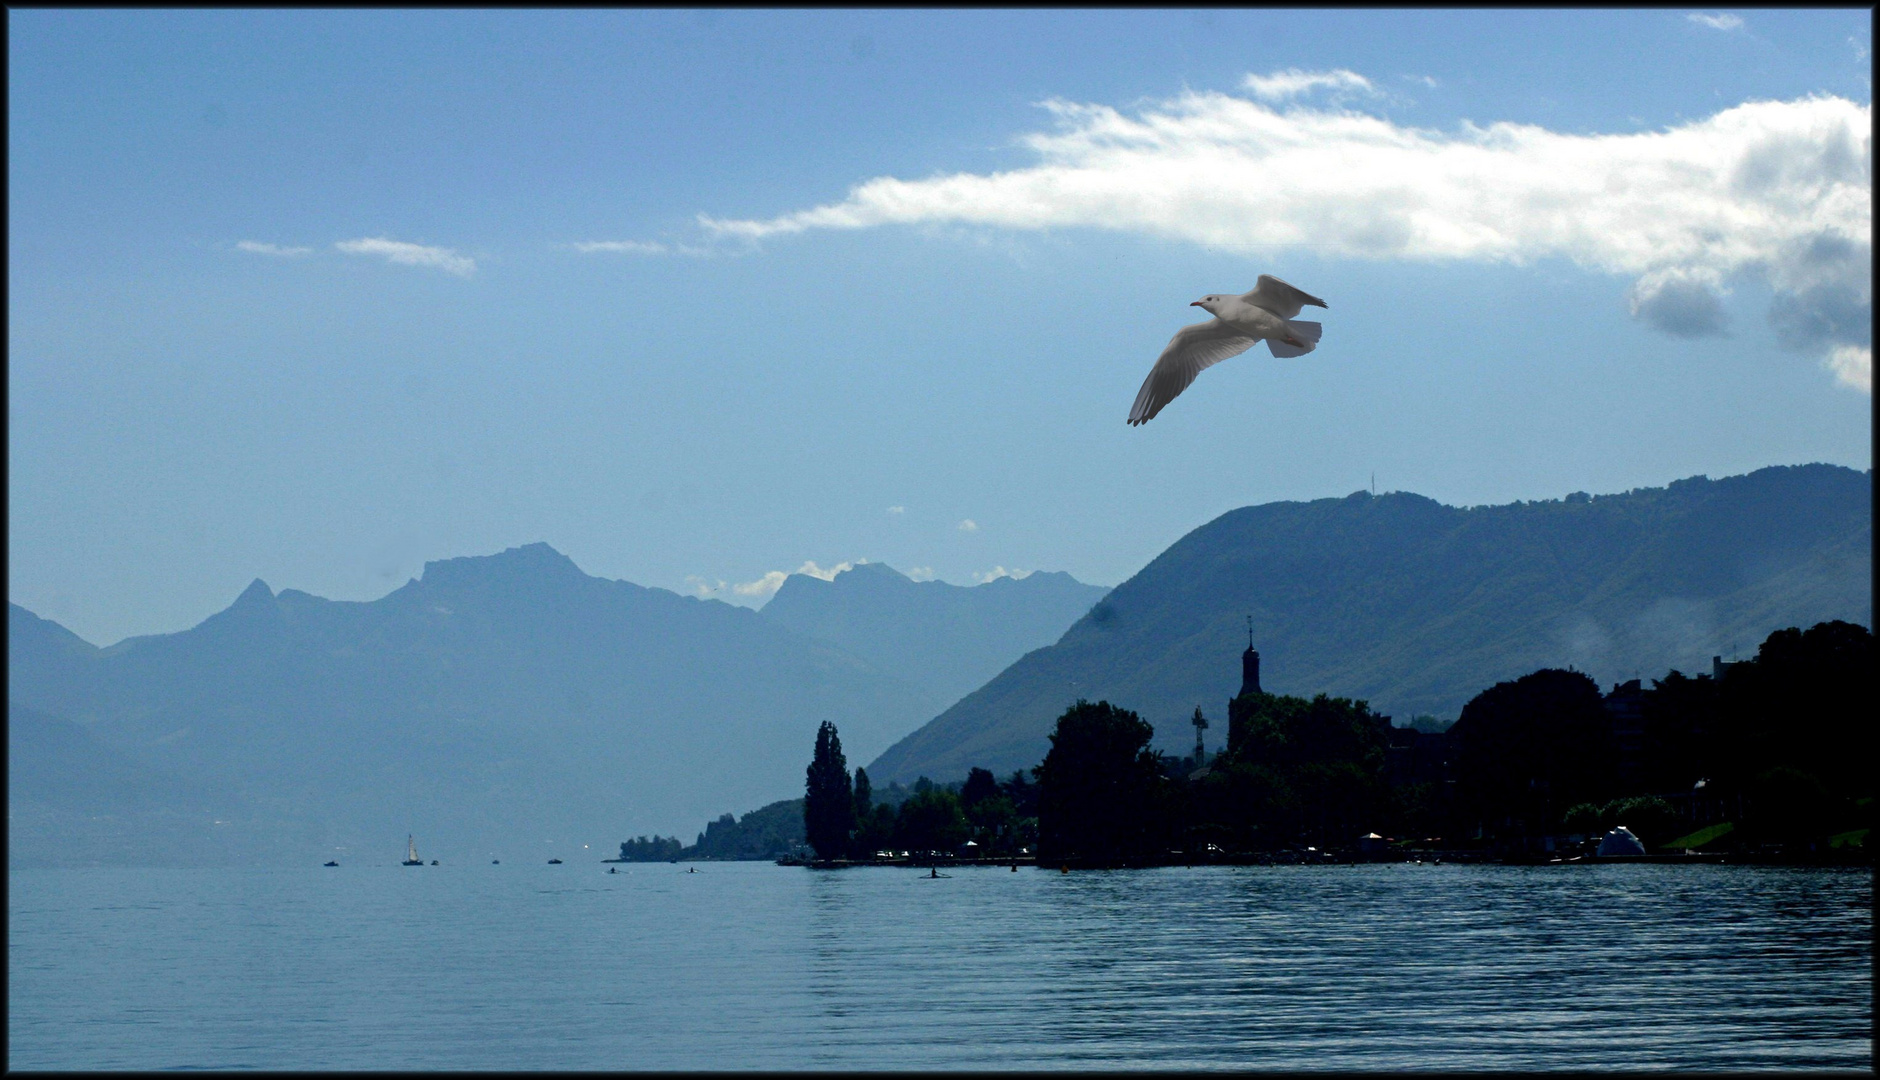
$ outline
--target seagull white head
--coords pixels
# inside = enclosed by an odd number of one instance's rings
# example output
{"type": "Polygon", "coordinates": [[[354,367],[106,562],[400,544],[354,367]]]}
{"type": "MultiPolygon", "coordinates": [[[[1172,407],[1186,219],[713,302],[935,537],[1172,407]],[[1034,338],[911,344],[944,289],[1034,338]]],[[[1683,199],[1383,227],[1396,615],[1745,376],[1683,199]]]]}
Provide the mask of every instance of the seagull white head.
{"type": "Polygon", "coordinates": [[[1229,298],[1224,296],[1211,294],[1197,301],[1192,302],[1190,306],[1200,307],[1218,316],[1222,305],[1229,298]]]}

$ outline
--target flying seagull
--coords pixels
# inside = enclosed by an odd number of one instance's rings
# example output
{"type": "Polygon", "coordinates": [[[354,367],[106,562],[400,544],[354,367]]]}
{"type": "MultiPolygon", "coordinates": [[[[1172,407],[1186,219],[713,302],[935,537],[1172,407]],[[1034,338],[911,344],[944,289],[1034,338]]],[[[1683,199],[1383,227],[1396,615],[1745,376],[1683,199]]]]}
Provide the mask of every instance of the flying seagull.
{"type": "Polygon", "coordinates": [[[1212,321],[1185,326],[1175,334],[1144,381],[1128,417],[1129,425],[1139,425],[1149,420],[1191,384],[1203,369],[1245,351],[1264,339],[1275,357],[1296,357],[1313,351],[1322,333],[1319,322],[1291,321],[1306,305],[1327,307],[1324,301],[1270,275],[1260,275],[1254,290],[1243,295],[1210,295],[1192,303],[1216,316],[1212,321]]]}

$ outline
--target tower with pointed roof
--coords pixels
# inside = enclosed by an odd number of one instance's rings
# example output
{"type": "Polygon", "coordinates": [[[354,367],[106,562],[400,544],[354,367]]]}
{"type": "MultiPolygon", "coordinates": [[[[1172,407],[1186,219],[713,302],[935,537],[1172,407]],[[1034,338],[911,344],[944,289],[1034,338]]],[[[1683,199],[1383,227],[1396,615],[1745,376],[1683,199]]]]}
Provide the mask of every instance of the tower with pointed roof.
{"type": "Polygon", "coordinates": [[[1254,647],[1251,616],[1247,616],[1248,644],[1242,655],[1242,683],[1237,694],[1228,704],[1228,725],[1227,750],[1231,752],[1237,749],[1241,742],[1241,731],[1251,707],[1250,695],[1259,695],[1263,693],[1260,681],[1260,655],[1254,647]]]}
{"type": "Polygon", "coordinates": [[[1237,696],[1242,696],[1252,693],[1261,693],[1260,678],[1260,657],[1253,645],[1253,635],[1251,621],[1251,616],[1247,616],[1248,646],[1242,656],[1243,680],[1237,696]]]}

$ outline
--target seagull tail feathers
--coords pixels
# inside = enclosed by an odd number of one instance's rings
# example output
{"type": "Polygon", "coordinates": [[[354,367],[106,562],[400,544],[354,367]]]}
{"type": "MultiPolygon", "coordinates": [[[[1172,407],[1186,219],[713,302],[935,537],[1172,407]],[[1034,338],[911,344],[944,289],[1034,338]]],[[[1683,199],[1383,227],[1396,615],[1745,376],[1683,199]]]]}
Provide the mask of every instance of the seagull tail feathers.
{"type": "Polygon", "coordinates": [[[1275,338],[1266,340],[1274,357],[1287,358],[1303,355],[1314,350],[1322,334],[1322,327],[1319,322],[1288,320],[1288,326],[1292,336],[1304,343],[1304,347],[1293,346],[1275,338]]]}

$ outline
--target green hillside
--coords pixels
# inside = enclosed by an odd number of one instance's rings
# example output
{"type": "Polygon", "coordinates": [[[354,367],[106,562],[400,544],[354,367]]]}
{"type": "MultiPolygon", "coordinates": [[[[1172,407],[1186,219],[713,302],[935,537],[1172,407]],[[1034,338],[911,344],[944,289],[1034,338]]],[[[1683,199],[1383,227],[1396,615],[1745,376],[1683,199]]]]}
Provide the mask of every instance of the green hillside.
{"type": "Polygon", "coordinates": [[[1670,669],[1705,670],[1712,656],[1754,646],[1774,629],[1838,618],[1871,624],[1871,473],[1824,465],[1770,468],[1716,481],[1698,477],[1625,493],[1471,508],[1450,507],[1408,492],[1276,503],[1233,510],[1184,537],[1100,602],[1053,646],[1034,651],[881,755],[868,769],[881,781],[920,775],[952,780],[975,764],[1003,772],[1041,761],[1051,721],[1077,698],[1104,699],[1139,712],[1157,727],[1157,746],[1174,752],[1193,745],[1187,719],[1198,704],[1218,722],[1238,684],[1249,615],[1269,692],[1352,696],[1405,720],[1418,713],[1454,716],[1473,693],[1544,666],[1576,667],[1604,683],[1670,669]]]}

